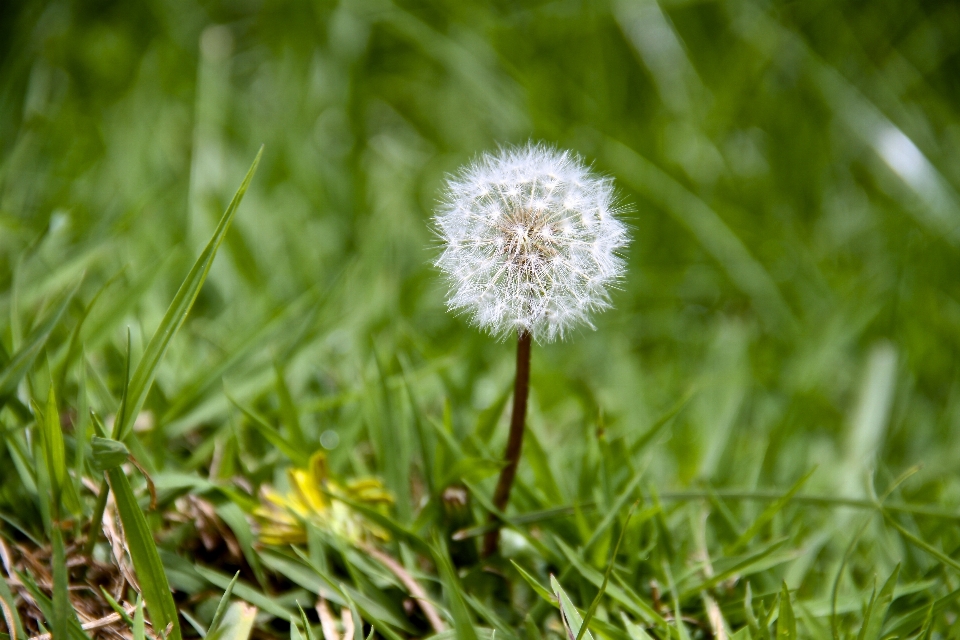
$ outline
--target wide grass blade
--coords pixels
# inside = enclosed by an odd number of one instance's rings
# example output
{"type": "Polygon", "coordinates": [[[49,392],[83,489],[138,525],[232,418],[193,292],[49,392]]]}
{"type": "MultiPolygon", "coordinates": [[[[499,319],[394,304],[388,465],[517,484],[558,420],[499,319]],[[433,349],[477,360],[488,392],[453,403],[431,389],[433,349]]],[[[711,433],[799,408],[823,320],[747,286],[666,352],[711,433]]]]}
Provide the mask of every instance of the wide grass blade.
{"type": "Polygon", "coordinates": [[[163,356],[190,311],[211,268],[218,249],[226,236],[238,208],[254,176],[263,151],[262,146],[240,186],[220,220],[213,235],[181,285],[156,331],[147,346],[130,382],[130,386],[114,432],[118,440],[123,440],[129,433],[145,401],[163,356]]]}
{"type": "Polygon", "coordinates": [[[208,633],[207,640],[246,640],[250,637],[257,612],[257,607],[240,601],[233,603],[228,609],[216,631],[208,633]]]}
{"type": "Polygon", "coordinates": [[[123,528],[124,536],[150,617],[154,629],[162,630],[172,623],[173,627],[169,636],[170,640],[181,640],[181,632],[176,608],[163,566],[148,524],[134,494],[128,479],[120,467],[107,470],[109,480],[123,528]]]}
{"type": "Polygon", "coordinates": [[[54,389],[52,385],[49,390],[45,413],[38,415],[48,476],[50,480],[53,493],[53,507],[54,513],[58,514],[61,493],[67,473],[64,444],[60,421],[54,389]]]}
{"type": "Polygon", "coordinates": [[[781,593],[779,613],[777,623],[777,629],[776,640],[796,640],[797,636],[797,629],[795,615],[790,600],[790,595],[786,583],[783,583],[781,593]]]}
{"type": "MultiPolygon", "coordinates": [[[[574,605],[555,577],[551,575],[551,586],[559,602],[565,629],[569,640],[578,639],[582,637],[581,631],[583,631],[583,620],[579,612],[574,605]]],[[[593,636],[589,631],[585,631],[585,637],[589,640],[593,640],[593,636]]]]}

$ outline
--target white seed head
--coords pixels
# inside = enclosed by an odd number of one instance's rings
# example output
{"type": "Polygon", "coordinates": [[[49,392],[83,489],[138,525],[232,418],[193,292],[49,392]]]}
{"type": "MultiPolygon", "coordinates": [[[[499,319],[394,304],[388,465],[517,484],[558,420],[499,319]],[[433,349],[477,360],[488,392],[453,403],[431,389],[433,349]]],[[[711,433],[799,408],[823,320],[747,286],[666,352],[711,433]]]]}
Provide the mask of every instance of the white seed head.
{"type": "Polygon", "coordinates": [[[433,222],[444,248],[436,262],[450,285],[448,308],[469,315],[474,324],[502,338],[515,332],[529,332],[538,343],[561,339],[581,323],[591,327],[590,313],[610,307],[608,289],[623,275],[624,263],[617,253],[628,244],[627,228],[621,221],[611,179],[594,175],[576,154],[529,142],[523,147],[502,148],[495,154],[484,154],[447,181],[446,191],[433,222]]]}

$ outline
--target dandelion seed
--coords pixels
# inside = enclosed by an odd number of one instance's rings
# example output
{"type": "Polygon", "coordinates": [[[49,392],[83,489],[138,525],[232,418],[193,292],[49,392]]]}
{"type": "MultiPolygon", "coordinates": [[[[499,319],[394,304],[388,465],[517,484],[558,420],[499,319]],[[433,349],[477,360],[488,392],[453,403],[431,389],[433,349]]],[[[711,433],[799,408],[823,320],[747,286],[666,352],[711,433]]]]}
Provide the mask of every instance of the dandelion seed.
{"type": "Polygon", "coordinates": [[[448,305],[451,310],[468,315],[473,323],[499,337],[528,332],[539,343],[565,338],[576,326],[590,326],[590,315],[610,306],[608,290],[623,275],[624,263],[617,253],[629,243],[626,228],[619,218],[611,179],[593,174],[578,157],[537,143],[521,147],[501,149],[497,154],[485,154],[447,182],[446,194],[433,221],[444,248],[436,263],[446,277],[450,288],[448,305]]]}
{"type": "MultiPolygon", "coordinates": [[[[531,341],[548,342],[564,338],[575,326],[592,326],[589,315],[610,306],[608,289],[622,276],[625,264],[617,252],[628,244],[626,227],[620,222],[611,180],[591,173],[577,156],[533,142],[522,147],[501,149],[497,154],[485,154],[448,181],[445,197],[433,222],[444,247],[436,262],[450,285],[448,308],[468,315],[473,323],[501,338],[516,332],[518,342],[512,416],[503,467],[491,502],[498,510],[505,511],[520,458],[529,388],[531,341]]],[[[485,535],[483,552],[486,557],[498,550],[499,528],[494,528],[485,535]]]]}

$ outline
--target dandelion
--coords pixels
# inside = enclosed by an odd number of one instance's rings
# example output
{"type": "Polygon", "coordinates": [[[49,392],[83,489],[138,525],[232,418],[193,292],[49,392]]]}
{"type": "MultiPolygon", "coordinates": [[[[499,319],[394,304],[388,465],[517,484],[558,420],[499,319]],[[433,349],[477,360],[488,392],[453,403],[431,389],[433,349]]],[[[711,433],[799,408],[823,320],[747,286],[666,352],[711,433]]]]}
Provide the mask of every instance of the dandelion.
{"type": "MultiPolygon", "coordinates": [[[[522,147],[502,148],[497,154],[485,154],[450,179],[434,223],[444,248],[436,263],[449,283],[448,309],[468,316],[472,323],[500,338],[515,334],[518,338],[517,365],[511,426],[503,469],[494,496],[494,506],[505,509],[520,457],[528,391],[531,341],[550,342],[567,337],[577,326],[593,327],[589,316],[610,306],[609,290],[623,275],[624,263],[618,252],[628,244],[627,228],[618,218],[619,211],[611,179],[593,174],[577,155],[532,142],[522,147]]],[[[496,549],[499,533],[493,530],[485,540],[484,553],[488,555],[496,549]]]]}
{"type": "Polygon", "coordinates": [[[349,505],[334,496],[343,496],[352,501],[376,508],[392,504],[394,499],[383,487],[379,480],[368,478],[355,479],[342,484],[330,479],[325,454],[318,452],[311,457],[307,469],[296,468],[288,470],[290,490],[282,494],[268,487],[262,488],[261,503],[255,508],[253,513],[260,526],[260,538],[263,543],[273,545],[299,544],[307,541],[307,521],[353,544],[363,544],[367,539],[388,540],[387,532],[352,509],[349,505]]]}
{"type": "Polygon", "coordinates": [[[437,263],[450,284],[449,309],[469,315],[473,323],[499,337],[517,333],[528,333],[538,342],[551,342],[567,335],[578,325],[592,326],[589,315],[610,306],[607,289],[621,277],[624,265],[617,252],[628,244],[626,227],[617,217],[618,210],[611,179],[594,175],[576,155],[535,144],[503,150],[495,155],[486,154],[448,181],[446,196],[434,221],[444,246],[437,263]]]}

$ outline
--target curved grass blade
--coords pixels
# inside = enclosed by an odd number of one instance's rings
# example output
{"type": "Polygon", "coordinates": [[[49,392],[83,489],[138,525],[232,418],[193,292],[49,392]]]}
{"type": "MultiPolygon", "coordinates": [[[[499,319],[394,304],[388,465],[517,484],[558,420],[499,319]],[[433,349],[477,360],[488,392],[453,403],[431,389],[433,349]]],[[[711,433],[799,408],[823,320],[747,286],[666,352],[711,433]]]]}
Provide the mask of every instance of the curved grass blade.
{"type": "Polygon", "coordinates": [[[14,393],[21,380],[30,368],[37,356],[46,344],[53,330],[59,323],[65,311],[75,296],[82,281],[82,277],[65,296],[54,312],[49,315],[46,321],[35,330],[26,344],[14,354],[0,373],[0,408],[2,408],[14,393]]]}
{"type": "Polygon", "coordinates": [[[0,575],[0,608],[9,633],[11,638],[15,640],[21,638],[27,638],[11,591],[4,576],[0,575]]]}
{"type": "Polygon", "coordinates": [[[241,411],[261,435],[272,445],[281,451],[292,462],[301,467],[307,466],[309,462],[309,450],[299,446],[295,443],[288,440],[264,418],[232,397],[229,393],[225,393],[226,397],[235,407],[241,411]]]}
{"type": "Polygon", "coordinates": [[[130,382],[130,386],[117,423],[117,439],[122,440],[128,435],[153,383],[159,364],[171,341],[184,322],[195,301],[212,265],[218,249],[225,237],[237,210],[254,176],[263,151],[262,146],[249,170],[222,217],[213,235],[186,277],[145,350],[130,382]]]}
{"type": "Polygon", "coordinates": [[[511,559],[510,561],[523,579],[526,581],[536,594],[540,596],[543,600],[552,605],[557,605],[553,597],[548,590],[544,587],[532,576],[515,562],[511,559]]]}
{"type": "Polygon", "coordinates": [[[107,470],[108,477],[123,527],[123,531],[133,564],[150,617],[154,629],[165,629],[171,622],[173,626],[169,639],[174,640],[181,640],[181,632],[176,608],[168,582],[152,534],[127,478],[120,467],[107,470]]]}
{"type": "Polygon", "coordinates": [[[815,466],[802,477],[782,496],[777,500],[765,508],[757,518],[727,551],[727,555],[732,555],[741,549],[755,537],[765,525],[773,519],[778,512],[782,510],[799,491],[816,470],[815,466]]]}

